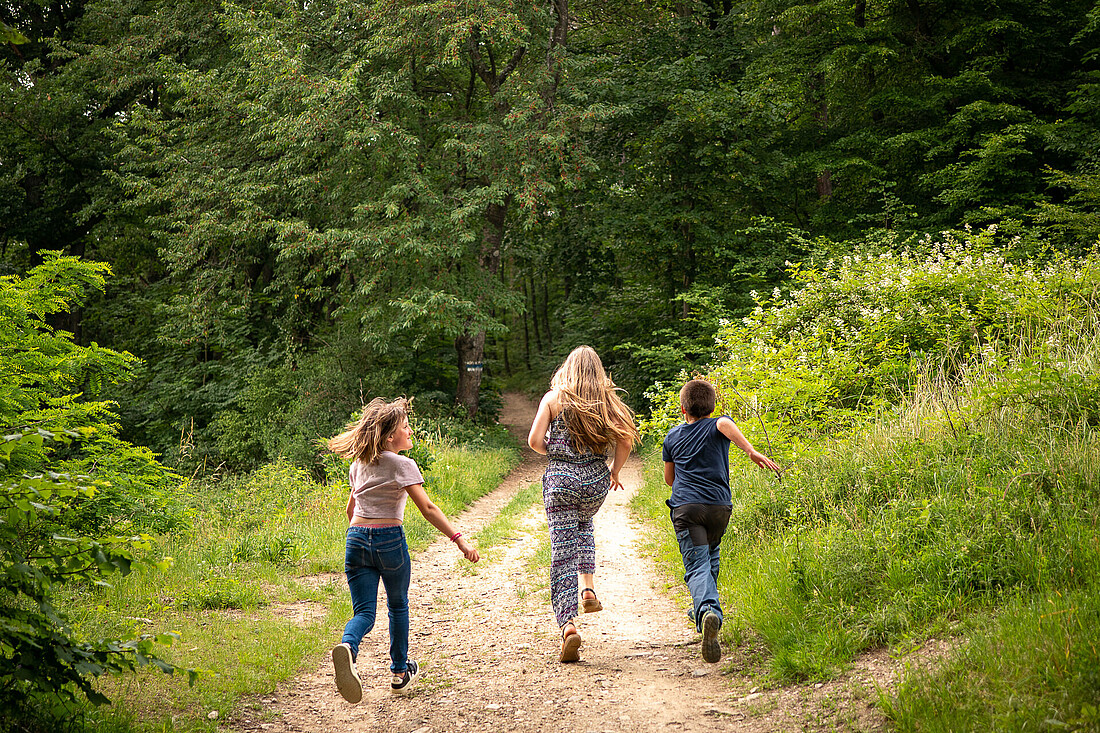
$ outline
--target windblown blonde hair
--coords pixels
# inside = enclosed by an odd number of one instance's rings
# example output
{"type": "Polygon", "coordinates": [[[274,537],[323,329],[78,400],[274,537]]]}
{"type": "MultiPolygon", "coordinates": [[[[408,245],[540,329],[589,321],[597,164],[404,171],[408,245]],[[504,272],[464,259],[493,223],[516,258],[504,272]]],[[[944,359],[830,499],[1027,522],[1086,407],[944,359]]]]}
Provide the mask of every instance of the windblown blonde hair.
{"type": "Polygon", "coordinates": [[[360,418],[357,422],[349,424],[343,432],[327,441],[329,450],[352,460],[358,460],[365,464],[374,463],[382,451],[385,442],[401,425],[411,411],[411,400],[403,398],[388,402],[381,398],[376,398],[364,407],[360,418]]]}
{"type": "Polygon", "coordinates": [[[622,439],[629,438],[632,445],[640,441],[640,435],[634,421],[634,413],[617,394],[621,391],[606,374],[599,356],[590,346],[579,346],[571,352],[552,377],[550,387],[558,391],[558,400],[575,450],[602,453],[622,439]]]}

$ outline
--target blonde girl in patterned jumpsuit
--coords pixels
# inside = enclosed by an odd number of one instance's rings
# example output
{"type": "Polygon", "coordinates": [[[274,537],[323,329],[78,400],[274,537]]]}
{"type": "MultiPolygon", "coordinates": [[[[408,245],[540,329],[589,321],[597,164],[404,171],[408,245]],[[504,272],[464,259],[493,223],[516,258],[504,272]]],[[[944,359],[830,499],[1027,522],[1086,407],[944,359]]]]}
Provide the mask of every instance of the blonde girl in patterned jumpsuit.
{"type": "Polygon", "coordinates": [[[548,456],[549,460],[543,479],[543,496],[551,540],[551,601],[561,633],[560,662],[578,662],[581,638],[575,624],[578,613],[578,574],[584,584],[580,599],[586,613],[603,610],[594,589],[595,553],[593,519],[610,489],[622,488],[619,473],[634,444],[641,441],[632,412],[617,394],[618,390],[605,372],[599,356],[587,345],[573,350],[554,374],[549,391],[542,399],[529,434],[528,444],[534,451],[548,456]],[[607,466],[607,453],[613,449],[612,464],[607,466]]]}

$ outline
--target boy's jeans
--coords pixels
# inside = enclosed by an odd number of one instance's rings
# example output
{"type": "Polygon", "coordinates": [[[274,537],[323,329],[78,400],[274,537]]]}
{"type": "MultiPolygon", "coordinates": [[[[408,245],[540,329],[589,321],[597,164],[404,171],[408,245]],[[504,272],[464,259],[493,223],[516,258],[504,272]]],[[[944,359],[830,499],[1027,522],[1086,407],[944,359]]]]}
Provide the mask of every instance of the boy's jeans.
{"type": "Polygon", "coordinates": [[[354,616],[345,626],[342,641],[352,648],[353,659],[357,657],[360,643],[363,637],[372,630],[376,619],[377,594],[380,579],[386,590],[389,621],[391,672],[401,675],[406,669],[408,649],[409,621],[408,593],[411,579],[411,560],[402,526],[371,528],[351,525],[347,530],[345,571],[351,596],[354,616]]]}
{"type": "Polygon", "coordinates": [[[698,631],[702,631],[703,615],[708,611],[715,612],[721,624],[723,617],[717,586],[720,568],[720,544],[731,513],[731,507],[715,505],[689,504],[671,508],[671,517],[685,569],[684,578],[693,599],[694,620],[698,631]]]}

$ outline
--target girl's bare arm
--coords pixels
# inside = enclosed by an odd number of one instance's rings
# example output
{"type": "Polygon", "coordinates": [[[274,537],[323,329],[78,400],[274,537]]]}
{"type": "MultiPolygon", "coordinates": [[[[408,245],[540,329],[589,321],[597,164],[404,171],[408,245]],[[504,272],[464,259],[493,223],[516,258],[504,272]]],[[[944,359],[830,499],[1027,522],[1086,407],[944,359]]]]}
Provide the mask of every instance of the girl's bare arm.
{"type": "Polygon", "coordinates": [[[537,453],[544,455],[547,453],[545,438],[550,423],[556,413],[558,405],[557,393],[554,389],[545,394],[540,403],[537,413],[530,430],[528,438],[528,446],[537,453]]]}
{"type": "MultiPolygon", "coordinates": [[[[456,533],[453,527],[444,513],[432,502],[421,484],[406,486],[405,490],[426,520],[446,536],[453,537],[456,533]]],[[[470,562],[475,563],[479,560],[479,552],[462,537],[457,537],[456,542],[459,549],[470,562]]]]}

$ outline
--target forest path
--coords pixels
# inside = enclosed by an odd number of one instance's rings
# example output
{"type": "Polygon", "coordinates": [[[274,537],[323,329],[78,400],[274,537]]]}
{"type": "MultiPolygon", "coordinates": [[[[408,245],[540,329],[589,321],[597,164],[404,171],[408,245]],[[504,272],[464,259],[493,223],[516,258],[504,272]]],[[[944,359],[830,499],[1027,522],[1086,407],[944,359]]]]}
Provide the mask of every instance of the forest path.
{"type": "MultiPolygon", "coordinates": [[[[634,541],[643,531],[631,517],[627,503],[641,485],[641,461],[633,455],[622,472],[624,490],[612,492],[597,516],[597,590],[606,610],[581,616],[578,626],[584,640],[579,664],[560,664],[558,630],[549,606],[545,568],[532,577],[528,564],[545,532],[545,517],[540,501],[523,518],[508,544],[491,549],[477,565],[469,565],[444,537],[414,557],[410,598],[410,655],[424,670],[415,692],[404,698],[389,693],[388,632],[382,591],[379,621],[361,646],[358,665],[365,693],[360,704],[347,704],[336,691],[328,648],[314,671],[284,684],[274,695],[264,696],[225,722],[223,730],[322,733],[370,731],[417,733],[514,731],[528,733],[616,731],[620,733],[807,730],[812,729],[877,729],[881,721],[860,694],[830,693],[844,682],[757,692],[748,678],[722,672],[730,658],[715,666],[702,662],[698,636],[685,614],[685,599],[672,599],[648,558],[640,557],[634,541]],[[843,698],[860,709],[825,711],[843,698]]],[[[520,489],[540,480],[546,459],[527,449],[524,441],[537,406],[523,396],[507,394],[501,419],[525,446],[522,462],[497,488],[456,519],[455,525],[469,535],[490,522],[520,489]]],[[[340,629],[333,629],[332,644],[338,642],[340,629]]]]}

